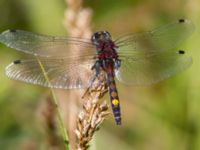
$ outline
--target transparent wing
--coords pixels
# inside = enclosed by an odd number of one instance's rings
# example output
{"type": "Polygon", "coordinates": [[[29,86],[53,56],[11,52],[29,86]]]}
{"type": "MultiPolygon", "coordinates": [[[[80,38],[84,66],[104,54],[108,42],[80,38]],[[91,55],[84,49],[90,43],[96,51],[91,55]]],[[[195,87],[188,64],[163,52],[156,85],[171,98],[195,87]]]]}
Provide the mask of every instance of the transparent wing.
{"type": "Polygon", "coordinates": [[[178,44],[184,40],[191,35],[194,30],[194,26],[190,20],[185,20],[181,19],[177,21],[160,27],[156,29],[149,32],[140,33],[132,34],[118,38],[115,42],[118,47],[119,47],[117,50],[119,55],[122,56],[132,55],[133,56],[138,54],[136,53],[143,53],[147,55],[151,52],[156,52],[169,50],[173,48],[178,44]]]}
{"type": "Polygon", "coordinates": [[[194,26],[191,21],[181,19],[181,20],[171,23],[161,27],[149,32],[133,34],[122,37],[116,40],[116,44],[119,48],[117,50],[119,57],[121,60],[121,67],[116,71],[116,75],[118,79],[122,82],[126,84],[141,85],[147,85],[152,84],[169,77],[178,72],[186,68],[191,65],[192,59],[183,51],[178,51],[174,50],[174,47],[181,42],[191,35],[194,30],[194,26]]]}
{"type": "Polygon", "coordinates": [[[168,51],[161,52],[149,54],[148,56],[143,56],[135,58],[134,57],[130,57],[122,58],[121,63],[121,67],[116,72],[116,77],[117,77],[119,81],[123,82],[124,84],[133,85],[150,85],[154,83],[158,82],[171,76],[178,72],[183,70],[190,66],[192,62],[192,58],[187,55],[184,51],[181,50],[176,52],[168,51]]]}
{"type": "Polygon", "coordinates": [[[95,74],[95,72],[91,70],[92,65],[94,64],[94,60],[93,59],[89,59],[80,63],[80,61],[78,60],[70,60],[66,58],[61,59],[53,58],[46,58],[40,57],[39,59],[41,62],[49,79],[50,83],[50,85],[45,78],[42,70],[37,60],[38,59],[27,60],[23,60],[25,61],[19,60],[15,61],[6,67],[6,75],[11,78],[17,80],[23,81],[29,83],[35,84],[48,87],[55,88],[69,89],[78,88],[84,88],[88,87],[91,81],[95,74]]]}
{"type": "Polygon", "coordinates": [[[0,42],[3,43],[9,47],[16,49],[23,52],[39,56],[51,57],[52,56],[61,56],[72,57],[80,55],[84,55],[85,56],[90,55],[95,55],[95,50],[89,39],[70,38],[68,37],[58,37],[42,35],[29,32],[20,30],[8,30],[0,34],[0,42]]]}

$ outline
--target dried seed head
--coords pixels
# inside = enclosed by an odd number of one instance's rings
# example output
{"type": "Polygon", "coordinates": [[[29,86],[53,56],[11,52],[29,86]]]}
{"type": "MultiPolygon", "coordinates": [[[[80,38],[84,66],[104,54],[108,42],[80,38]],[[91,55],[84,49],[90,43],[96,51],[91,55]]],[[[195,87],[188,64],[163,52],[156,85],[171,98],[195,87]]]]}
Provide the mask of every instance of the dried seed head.
{"type": "MultiPolygon", "coordinates": [[[[92,138],[95,132],[108,114],[108,106],[104,101],[101,105],[98,98],[101,98],[107,91],[107,86],[105,80],[104,82],[105,76],[104,72],[101,72],[99,75],[97,80],[92,85],[84,95],[86,95],[87,96],[83,96],[84,101],[83,106],[83,110],[78,114],[77,119],[77,127],[75,131],[75,132],[77,139],[77,149],[80,150],[85,150],[88,148],[89,142],[92,138]]],[[[64,23],[71,36],[74,37],[88,38],[92,35],[91,28],[91,23],[92,13],[91,9],[83,9],[82,6],[82,0],[66,0],[69,6],[65,13],[65,18],[66,18],[64,23]]]]}
{"type": "MultiPolygon", "coordinates": [[[[83,109],[84,110],[80,112],[82,117],[78,117],[78,123],[76,131],[76,135],[78,140],[78,143],[77,148],[81,150],[86,149],[87,146],[88,148],[88,144],[92,138],[95,132],[96,131],[100,128],[99,127],[103,121],[104,121],[106,116],[110,114],[107,110],[108,110],[108,106],[106,103],[106,102],[101,103],[103,104],[95,103],[88,105],[87,110],[83,109]],[[82,114],[83,113],[85,114],[82,114]]],[[[90,100],[86,102],[89,103],[93,103],[90,100]]],[[[82,107],[85,108],[87,107],[82,107]]]]}

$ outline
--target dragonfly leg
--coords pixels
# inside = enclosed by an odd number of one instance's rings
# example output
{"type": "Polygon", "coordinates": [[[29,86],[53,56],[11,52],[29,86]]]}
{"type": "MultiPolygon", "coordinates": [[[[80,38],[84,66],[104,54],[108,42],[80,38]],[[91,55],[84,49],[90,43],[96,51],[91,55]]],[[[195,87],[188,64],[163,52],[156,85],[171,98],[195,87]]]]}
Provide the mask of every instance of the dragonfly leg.
{"type": "Polygon", "coordinates": [[[101,93],[102,89],[98,89],[98,87],[101,87],[101,82],[102,84],[105,80],[104,76],[102,77],[101,75],[102,69],[99,61],[97,60],[95,64],[92,66],[91,70],[94,70],[94,68],[96,73],[90,84],[86,90],[82,97],[83,98],[89,93],[96,92],[100,92],[100,96],[101,98],[104,94],[103,95],[104,91],[102,92],[101,93]],[[98,79],[97,81],[97,85],[96,83],[94,88],[91,86],[93,86],[96,79],[98,79]]]}
{"type": "Polygon", "coordinates": [[[90,84],[84,93],[82,97],[82,99],[86,97],[85,96],[89,93],[91,87],[95,80],[96,80],[97,76],[95,75],[90,84]]]}

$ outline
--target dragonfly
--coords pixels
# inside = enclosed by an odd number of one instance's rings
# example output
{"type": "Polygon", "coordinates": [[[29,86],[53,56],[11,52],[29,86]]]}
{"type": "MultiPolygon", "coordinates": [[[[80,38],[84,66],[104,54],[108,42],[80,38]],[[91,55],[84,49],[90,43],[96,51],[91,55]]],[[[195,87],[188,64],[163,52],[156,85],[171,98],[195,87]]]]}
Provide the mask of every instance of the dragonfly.
{"type": "Polygon", "coordinates": [[[12,79],[52,88],[69,89],[87,88],[91,86],[95,79],[97,79],[99,74],[103,72],[105,76],[104,81],[106,82],[110,98],[113,114],[117,125],[121,124],[120,102],[115,79],[126,85],[151,85],[167,78],[189,67],[192,62],[192,58],[187,54],[185,50],[181,50],[176,48],[178,44],[179,44],[191,35],[194,30],[194,25],[189,19],[179,19],[174,22],[164,25],[153,30],[152,31],[128,34],[112,39],[110,33],[106,31],[95,32],[89,39],[59,36],[50,36],[38,34],[20,30],[14,30],[14,29],[5,31],[0,34],[0,42],[9,47],[28,54],[33,57],[31,59],[23,60],[16,60],[6,67],[5,71],[7,76],[12,79]],[[46,79],[40,65],[37,60],[39,59],[42,64],[49,79],[49,83],[46,79]]]}

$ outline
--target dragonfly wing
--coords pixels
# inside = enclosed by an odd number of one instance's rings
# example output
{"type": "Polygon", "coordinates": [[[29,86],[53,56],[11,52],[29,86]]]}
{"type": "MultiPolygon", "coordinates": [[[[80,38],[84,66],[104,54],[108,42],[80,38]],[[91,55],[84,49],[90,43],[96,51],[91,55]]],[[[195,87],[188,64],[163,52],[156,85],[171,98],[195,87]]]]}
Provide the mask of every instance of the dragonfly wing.
{"type": "Polygon", "coordinates": [[[38,56],[50,57],[53,56],[61,56],[65,55],[67,57],[71,57],[79,55],[77,54],[86,55],[95,55],[95,51],[94,48],[89,39],[70,38],[68,37],[58,37],[43,35],[33,33],[25,31],[19,30],[8,30],[0,34],[0,42],[3,43],[9,47],[16,49],[20,51],[38,56]]]}
{"type": "Polygon", "coordinates": [[[49,82],[47,81],[41,68],[37,60],[38,59],[26,60],[19,60],[15,61],[6,67],[6,75],[11,78],[17,80],[23,81],[25,82],[39,85],[54,88],[68,89],[79,88],[84,88],[88,87],[91,81],[95,74],[95,72],[91,70],[93,63],[94,65],[94,60],[90,59],[86,61],[81,62],[73,60],[74,61],[69,61],[69,59],[64,59],[66,58],[61,59],[51,58],[45,58],[42,57],[38,58],[42,64],[43,67],[47,76],[48,76],[49,82]]]}
{"type": "Polygon", "coordinates": [[[156,83],[173,75],[178,72],[183,70],[190,66],[192,62],[192,58],[185,53],[185,52],[181,50],[176,52],[170,51],[166,51],[157,53],[153,53],[146,56],[136,57],[127,57],[121,58],[121,64],[120,68],[116,72],[116,77],[117,77],[119,81],[123,82],[124,84],[135,85],[150,85],[154,83],[156,83]]]}
{"type": "Polygon", "coordinates": [[[119,57],[121,60],[121,67],[116,71],[116,75],[118,79],[122,82],[126,84],[141,85],[148,85],[152,84],[169,77],[178,72],[188,67],[192,62],[191,57],[187,55],[187,53],[183,51],[178,51],[174,50],[174,47],[189,36],[191,35],[194,30],[194,26],[191,21],[187,20],[182,20],[171,23],[161,27],[149,32],[134,34],[125,36],[120,38],[116,40],[116,44],[119,48],[117,50],[119,57]]]}
{"type": "Polygon", "coordinates": [[[192,22],[189,20],[184,20],[182,19],[177,21],[160,27],[156,29],[149,32],[138,33],[125,36],[118,38],[115,42],[118,47],[119,47],[117,51],[118,51],[119,55],[135,55],[135,53],[139,53],[141,52],[148,53],[154,51],[165,51],[171,49],[172,49],[184,40],[191,35],[194,30],[194,26],[192,22]]]}

